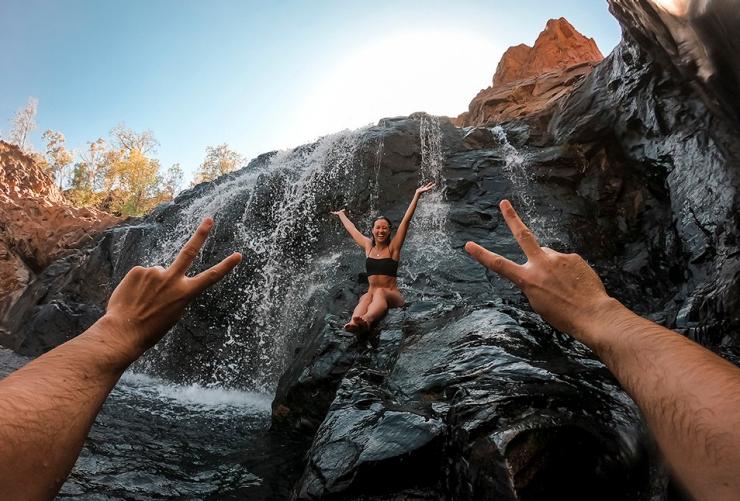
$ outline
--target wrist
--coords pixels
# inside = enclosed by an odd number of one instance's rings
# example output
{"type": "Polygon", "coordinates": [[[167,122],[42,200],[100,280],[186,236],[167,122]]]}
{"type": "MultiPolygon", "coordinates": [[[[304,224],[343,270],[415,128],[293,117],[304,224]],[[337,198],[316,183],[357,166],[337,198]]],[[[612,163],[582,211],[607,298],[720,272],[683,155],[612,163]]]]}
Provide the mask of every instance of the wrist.
{"type": "Polygon", "coordinates": [[[571,334],[577,339],[588,346],[597,353],[605,346],[609,344],[613,331],[607,327],[612,325],[618,317],[631,312],[617,300],[607,295],[596,300],[586,307],[582,309],[581,314],[573,321],[573,331],[571,334]]]}
{"type": "Polygon", "coordinates": [[[115,371],[123,372],[126,368],[143,354],[144,350],[140,343],[136,342],[137,337],[135,331],[136,327],[129,321],[114,314],[106,313],[93,325],[91,335],[97,343],[101,358],[107,366],[115,371]]]}

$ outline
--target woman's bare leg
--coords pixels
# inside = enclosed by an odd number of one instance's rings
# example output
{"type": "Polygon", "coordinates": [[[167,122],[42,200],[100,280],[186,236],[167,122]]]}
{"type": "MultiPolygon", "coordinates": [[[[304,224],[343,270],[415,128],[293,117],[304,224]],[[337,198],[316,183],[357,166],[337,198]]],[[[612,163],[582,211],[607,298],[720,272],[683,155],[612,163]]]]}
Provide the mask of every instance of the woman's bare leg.
{"type": "MultiPolygon", "coordinates": [[[[368,307],[367,311],[361,318],[366,324],[365,328],[369,328],[373,323],[383,317],[387,313],[389,306],[385,293],[379,291],[374,294],[371,302],[368,307]]],[[[353,318],[353,320],[359,324],[362,328],[362,323],[353,318]]]]}
{"type": "Polygon", "coordinates": [[[352,320],[344,326],[345,330],[352,332],[356,332],[359,330],[360,326],[356,323],[355,318],[360,318],[365,315],[372,300],[373,296],[370,292],[363,294],[360,299],[352,314],[352,320]]]}

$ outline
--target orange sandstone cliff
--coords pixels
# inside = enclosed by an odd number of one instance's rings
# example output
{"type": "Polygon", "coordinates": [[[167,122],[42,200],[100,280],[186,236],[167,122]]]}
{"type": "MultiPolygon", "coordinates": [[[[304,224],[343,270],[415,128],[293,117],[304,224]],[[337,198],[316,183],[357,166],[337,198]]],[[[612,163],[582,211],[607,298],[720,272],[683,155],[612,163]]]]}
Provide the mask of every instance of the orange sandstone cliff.
{"type": "Polygon", "coordinates": [[[66,199],[53,180],[32,158],[15,146],[0,140],[0,315],[15,299],[35,276],[54,260],[91,241],[94,235],[120,221],[117,217],[94,209],[73,207],[66,199]]]}
{"type": "Polygon", "coordinates": [[[558,100],[569,93],[604,58],[594,40],[583,36],[564,18],[549,20],[532,47],[522,44],[509,48],[503,55],[494,75],[492,86],[483,90],[471,101],[468,111],[458,116],[455,121],[458,126],[482,125],[506,121],[520,117],[546,111],[558,100]]]}

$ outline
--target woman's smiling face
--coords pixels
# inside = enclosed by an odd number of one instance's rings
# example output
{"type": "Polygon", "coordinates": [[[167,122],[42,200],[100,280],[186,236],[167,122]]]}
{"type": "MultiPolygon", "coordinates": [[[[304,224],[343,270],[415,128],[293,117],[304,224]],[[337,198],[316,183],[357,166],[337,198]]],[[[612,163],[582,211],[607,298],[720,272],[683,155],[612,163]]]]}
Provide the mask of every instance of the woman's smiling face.
{"type": "Polygon", "coordinates": [[[373,227],[372,232],[374,238],[377,243],[386,243],[390,236],[391,232],[390,225],[387,220],[383,219],[377,219],[374,223],[373,227]]]}

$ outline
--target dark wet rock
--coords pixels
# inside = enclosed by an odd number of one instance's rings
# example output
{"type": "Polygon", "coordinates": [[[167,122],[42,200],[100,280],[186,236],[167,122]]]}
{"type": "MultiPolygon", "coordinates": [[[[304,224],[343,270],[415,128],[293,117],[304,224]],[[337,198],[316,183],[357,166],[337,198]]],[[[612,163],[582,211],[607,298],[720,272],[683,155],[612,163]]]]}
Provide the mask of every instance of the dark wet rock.
{"type": "Polygon", "coordinates": [[[464,134],[464,144],[466,148],[475,150],[485,148],[491,148],[498,145],[498,142],[489,128],[485,127],[472,127],[464,134]]]}

